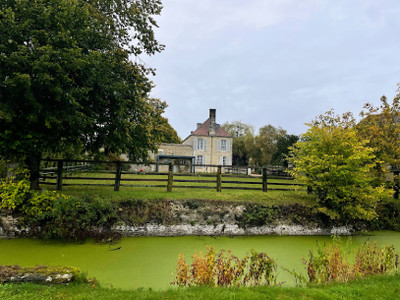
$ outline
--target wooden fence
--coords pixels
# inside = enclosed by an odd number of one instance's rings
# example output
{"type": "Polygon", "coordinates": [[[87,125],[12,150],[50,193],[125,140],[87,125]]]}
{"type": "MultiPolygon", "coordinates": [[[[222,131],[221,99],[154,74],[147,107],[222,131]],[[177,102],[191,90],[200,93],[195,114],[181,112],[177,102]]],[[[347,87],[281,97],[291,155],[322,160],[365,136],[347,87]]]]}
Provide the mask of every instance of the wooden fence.
{"type": "Polygon", "coordinates": [[[142,166],[144,163],[113,161],[65,160],[56,160],[44,159],[42,162],[41,176],[40,184],[45,185],[55,185],[57,190],[62,190],[64,186],[113,186],[115,191],[119,191],[121,187],[163,187],[169,192],[177,188],[210,189],[214,189],[218,192],[226,189],[249,190],[262,190],[264,193],[270,190],[289,191],[306,191],[304,185],[293,182],[293,178],[284,173],[282,168],[279,172],[272,168],[241,167],[247,170],[252,169],[258,173],[252,176],[231,174],[239,168],[234,166],[208,165],[198,165],[194,164],[190,166],[189,170],[196,170],[196,167],[202,168],[206,167],[207,170],[214,170],[217,172],[212,173],[180,172],[174,172],[174,163],[156,163],[145,165],[154,167],[158,170],[158,166],[168,166],[168,172],[145,172],[141,169],[134,172],[127,170],[138,166],[142,166]],[[86,176],[82,176],[84,171],[86,176]],[[278,176],[271,174],[280,174],[278,176]]]}

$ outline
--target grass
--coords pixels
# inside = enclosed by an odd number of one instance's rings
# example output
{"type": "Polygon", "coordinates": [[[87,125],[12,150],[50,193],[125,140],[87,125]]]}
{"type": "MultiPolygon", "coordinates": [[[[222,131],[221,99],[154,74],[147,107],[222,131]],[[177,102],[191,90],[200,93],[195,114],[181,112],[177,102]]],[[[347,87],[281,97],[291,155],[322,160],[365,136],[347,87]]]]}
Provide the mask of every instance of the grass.
{"type": "Polygon", "coordinates": [[[3,299],[397,299],[399,291],[400,275],[397,274],[393,275],[383,275],[360,279],[349,283],[338,283],[322,285],[314,285],[306,287],[259,287],[237,288],[223,288],[203,287],[171,289],[164,291],[156,291],[140,289],[134,290],[124,290],[103,288],[90,284],[81,284],[59,285],[46,286],[28,283],[24,284],[7,284],[0,287],[0,298],[3,299]]]}
{"type": "MultiPolygon", "coordinates": [[[[82,173],[69,174],[63,179],[63,183],[68,185],[63,186],[63,193],[72,196],[77,195],[88,194],[96,197],[114,200],[136,199],[151,200],[205,200],[217,201],[246,202],[258,203],[263,205],[290,204],[299,203],[309,205],[315,203],[313,196],[309,195],[304,191],[304,187],[292,186],[273,186],[274,183],[297,183],[292,180],[272,179],[268,180],[268,188],[296,188],[296,191],[279,191],[269,190],[266,192],[261,191],[261,177],[247,177],[223,176],[222,181],[240,181],[245,183],[241,184],[233,183],[222,183],[222,192],[216,192],[216,182],[174,182],[174,187],[172,192],[166,192],[166,182],[152,181],[154,179],[167,179],[167,175],[125,174],[122,175],[122,179],[138,179],[146,181],[121,181],[120,191],[114,192],[114,173],[97,173],[87,172],[82,173]],[[228,186],[260,188],[256,190],[223,189],[228,186]],[[191,188],[185,188],[184,185],[201,186],[211,187],[209,189],[191,188]],[[163,187],[125,186],[130,184],[143,185],[163,185],[163,187]],[[111,178],[108,180],[93,180],[84,178],[111,178]],[[109,186],[84,185],[78,184],[101,184],[109,186]],[[246,184],[246,182],[260,182],[258,184],[246,184]],[[71,177],[78,177],[81,179],[71,179],[71,177]]],[[[197,175],[195,176],[175,176],[174,179],[181,180],[211,180],[215,181],[215,177],[197,175]]],[[[56,186],[41,185],[53,190],[56,186]]],[[[45,181],[55,183],[55,179],[48,179],[45,181]]]]}
{"type": "MultiPolygon", "coordinates": [[[[85,173],[81,173],[67,174],[63,179],[63,184],[85,184],[89,183],[94,184],[103,184],[114,185],[115,177],[115,173],[103,173],[87,172],[85,173]]],[[[121,185],[164,185],[166,188],[168,176],[164,174],[125,174],[123,173],[121,177],[121,185]]],[[[216,185],[216,175],[206,174],[186,175],[174,175],[174,186],[206,186],[214,188],[216,185]],[[179,182],[181,181],[188,181],[186,182],[179,182]]],[[[262,181],[261,177],[237,177],[233,175],[224,175],[222,178],[222,187],[242,187],[262,189],[262,181]]],[[[298,189],[303,191],[305,187],[292,185],[298,183],[293,180],[277,179],[268,179],[268,184],[269,188],[298,189]],[[286,184],[284,185],[275,185],[277,184],[286,184]]],[[[55,178],[53,177],[45,181],[55,183],[55,178]]]]}
{"type": "Polygon", "coordinates": [[[248,202],[266,205],[267,206],[278,205],[287,205],[297,203],[307,205],[315,205],[314,196],[308,194],[304,192],[288,191],[272,191],[266,192],[249,190],[223,190],[219,193],[214,190],[204,189],[193,189],[185,188],[175,189],[171,192],[167,192],[165,188],[148,188],[144,187],[128,188],[121,187],[120,191],[114,192],[113,187],[83,186],[66,186],[61,193],[72,196],[77,196],[88,195],[99,198],[118,201],[130,199],[153,200],[204,200],[217,201],[240,202],[248,202]]]}

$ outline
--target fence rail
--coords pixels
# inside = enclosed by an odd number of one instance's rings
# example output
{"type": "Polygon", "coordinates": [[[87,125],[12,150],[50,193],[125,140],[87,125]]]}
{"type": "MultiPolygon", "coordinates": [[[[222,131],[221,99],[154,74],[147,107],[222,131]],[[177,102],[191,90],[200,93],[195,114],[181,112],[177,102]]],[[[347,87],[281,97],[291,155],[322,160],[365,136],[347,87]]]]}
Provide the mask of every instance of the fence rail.
{"type": "Polygon", "coordinates": [[[137,162],[74,160],[56,160],[42,159],[41,179],[40,184],[45,185],[55,185],[57,190],[62,190],[64,186],[113,186],[115,191],[119,191],[121,187],[150,187],[165,188],[170,192],[174,189],[188,188],[199,189],[215,189],[219,192],[223,190],[261,190],[264,192],[276,190],[281,191],[308,191],[300,188],[305,185],[293,182],[293,178],[289,176],[281,170],[277,172],[268,168],[242,167],[243,169],[256,171],[256,174],[248,175],[243,175],[238,172],[235,174],[232,170],[238,170],[238,167],[221,165],[200,165],[192,164],[187,168],[188,172],[180,172],[173,169],[181,165],[172,163],[154,163],[145,165],[137,162]],[[199,170],[215,171],[211,173],[199,173],[199,170]],[[166,171],[153,172],[159,170],[162,166],[166,171]],[[129,169],[136,168],[136,171],[129,171],[129,169]],[[83,177],[83,172],[88,175],[83,177]],[[278,172],[281,176],[275,176],[278,172]],[[101,176],[94,176],[99,173],[101,176]]]}

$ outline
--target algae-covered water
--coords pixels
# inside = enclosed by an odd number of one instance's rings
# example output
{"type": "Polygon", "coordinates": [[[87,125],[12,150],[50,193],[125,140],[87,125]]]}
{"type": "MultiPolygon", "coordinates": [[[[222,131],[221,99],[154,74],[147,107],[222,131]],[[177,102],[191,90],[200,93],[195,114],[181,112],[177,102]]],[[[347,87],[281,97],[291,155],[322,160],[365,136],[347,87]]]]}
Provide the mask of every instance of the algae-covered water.
{"type": "MultiPolygon", "coordinates": [[[[183,253],[186,258],[190,258],[194,252],[200,250],[204,253],[207,246],[213,246],[218,250],[222,248],[232,250],[235,255],[242,257],[252,248],[258,251],[265,251],[278,262],[278,281],[283,282],[288,285],[294,285],[293,278],[281,268],[304,272],[305,269],[301,259],[307,257],[309,250],[316,247],[316,240],[320,243],[330,243],[332,238],[324,236],[262,236],[240,237],[205,237],[192,236],[188,237],[144,237],[124,238],[115,245],[102,245],[89,241],[82,244],[66,243],[58,241],[42,241],[34,239],[24,239],[0,240],[0,264],[18,264],[24,266],[30,266],[39,264],[48,265],[66,265],[78,267],[87,273],[89,277],[94,277],[105,287],[113,287],[127,289],[138,288],[169,289],[175,270],[179,253],[183,253]]],[[[380,245],[393,245],[400,250],[400,232],[376,232],[365,235],[352,236],[352,247],[356,248],[366,241],[375,241],[380,245]]],[[[341,238],[346,241],[347,237],[341,238]]]]}

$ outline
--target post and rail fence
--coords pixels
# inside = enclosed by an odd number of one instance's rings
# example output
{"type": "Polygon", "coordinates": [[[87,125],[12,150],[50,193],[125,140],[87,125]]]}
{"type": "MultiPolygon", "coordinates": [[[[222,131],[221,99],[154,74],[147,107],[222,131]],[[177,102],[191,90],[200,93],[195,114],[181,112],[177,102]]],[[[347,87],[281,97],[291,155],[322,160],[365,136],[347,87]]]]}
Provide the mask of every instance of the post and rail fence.
{"type": "Polygon", "coordinates": [[[172,162],[164,163],[159,162],[146,164],[128,161],[102,161],[80,160],[43,159],[40,180],[41,185],[55,185],[57,190],[62,190],[64,186],[113,186],[115,191],[119,191],[121,187],[165,187],[169,193],[175,188],[215,189],[218,193],[225,189],[250,190],[259,190],[266,192],[270,190],[289,191],[305,191],[304,185],[297,183],[281,168],[274,167],[270,168],[265,167],[261,168],[248,166],[242,167],[222,165],[216,165],[192,164],[186,167],[187,172],[179,171],[181,164],[172,162]],[[252,169],[256,174],[244,175],[249,173],[252,169]]]}
{"type": "MultiPolygon", "coordinates": [[[[107,186],[114,187],[114,191],[119,191],[121,187],[145,187],[166,188],[168,192],[172,192],[173,188],[214,189],[219,192],[225,189],[273,191],[305,191],[312,194],[311,187],[294,182],[294,178],[289,176],[283,167],[275,166],[262,167],[192,164],[188,165],[174,162],[159,162],[146,164],[141,162],[123,161],[102,161],[86,160],[42,159],[40,175],[40,185],[55,185],[57,190],[62,190],[64,186],[107,186]],[[100,174],[112,174],[112,176],[104,177],[106,175],[94,176],[100,174]],[[187,171],[182,172],[181,168],[187,171]]],[[[400,185],[400,170],[392,170],[393,176],[393,198],[399,199],[400,185]]]]}

